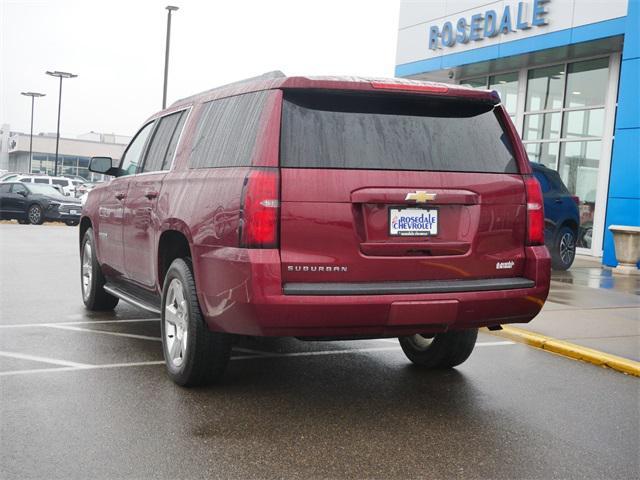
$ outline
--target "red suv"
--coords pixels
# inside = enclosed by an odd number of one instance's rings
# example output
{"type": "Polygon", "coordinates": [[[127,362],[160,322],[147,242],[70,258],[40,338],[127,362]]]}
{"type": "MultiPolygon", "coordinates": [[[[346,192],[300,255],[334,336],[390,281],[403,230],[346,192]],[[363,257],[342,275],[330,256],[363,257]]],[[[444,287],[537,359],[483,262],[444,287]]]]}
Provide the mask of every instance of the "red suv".
{"type": "Polygon", "coordinates": [[[500,328],[500,324],[530,321],[540,311],[549,291],[550,261],[543,237],[543,204],[539,184],[532,175],[524,148],[496,93],[448,85],[396,79],[379,81],[347,77],[318,78],[271,76],[249,80],[211,90],[180,101],[146,121],[127,148],[117,168],[105,156],[92,159],[91,170],[116,177],[88,193],[80,228],[81,279],[84,304],[91,310],[113,309],[120,299],[161,315],[163,349],[169,376],[180,385],[195,385],[215,380],[223,374],[235,335],[338,339],[397,337],[409,360],[426,368],[453,367],[465,361],[474,347],[478,327],[500,328]]]}

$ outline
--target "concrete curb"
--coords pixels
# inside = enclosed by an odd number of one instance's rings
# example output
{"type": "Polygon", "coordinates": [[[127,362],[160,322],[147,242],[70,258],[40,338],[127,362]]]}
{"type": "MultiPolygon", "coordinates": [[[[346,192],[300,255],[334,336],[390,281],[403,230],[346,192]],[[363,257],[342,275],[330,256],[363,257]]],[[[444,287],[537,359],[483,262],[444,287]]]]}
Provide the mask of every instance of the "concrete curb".
{"type": "Polygon", "coordinates": [[[635,361],[582,346],[525,330],[520,328],[509,326],[503,326],[502,331],[494,331],[489,333],[545,350],[574,359],[580,360],[597,365],[606,367],[631,375],[640,377],[640,362],[635,361]]]}

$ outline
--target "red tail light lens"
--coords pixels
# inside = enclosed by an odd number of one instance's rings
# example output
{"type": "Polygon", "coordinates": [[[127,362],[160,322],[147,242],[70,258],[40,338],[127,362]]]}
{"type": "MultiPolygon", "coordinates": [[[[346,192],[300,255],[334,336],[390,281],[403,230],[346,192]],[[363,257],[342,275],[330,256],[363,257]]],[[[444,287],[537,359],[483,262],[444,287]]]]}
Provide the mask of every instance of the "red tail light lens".
{"type": "Polygon", "coordinates": [[[543,198],[539,182],[533,177],[525,177],[526,196],[527,206],[527,245],[540,245],[544,244],[544,213],[543,198]]]}
{"type": "Polygon", "coordinates": [[[574,202],[577,206],[580,206],[580,198],[577,196],[573,196],[571,197],[574,202]]]}
{"type": "Polygon", "coordinates": [[[279,174],[277,169],[255,169],[248,174],[245,180],[241,210],[240,231],[240,246],[244,248],[277,248],[278,244],[279,192],[279,174]]]}

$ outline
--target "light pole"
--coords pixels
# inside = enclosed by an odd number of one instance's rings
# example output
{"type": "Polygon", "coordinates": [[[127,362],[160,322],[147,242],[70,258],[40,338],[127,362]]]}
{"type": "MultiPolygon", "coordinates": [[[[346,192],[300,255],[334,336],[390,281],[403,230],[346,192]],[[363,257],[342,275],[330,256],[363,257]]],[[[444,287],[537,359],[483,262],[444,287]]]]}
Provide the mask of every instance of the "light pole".
{"type": "Polygon", "coordinates": [[[172,6],[167,6],[166,9],[168,11],[167,18],[166,46],[165,53],[164,83],[163,92],[162,110],[166,108],[167,87],[168,79],[168,71],[169,57],[170,41],[171,19],[171,15],[172,11],[177,11],[180,7],[172,6]]]}
{"type": "Polygon", "coordinates": [[[31,117],[30,140],[29,163],[28,173],[32,173],[32,151],[33,131],[34,109],[34,101],[36,97],[42,97],[46,95],[42,93],[32,92],[21,92],[21,95],[31,97],[31,117]]]}
{"type": "Polygon", "coordinates": [[[60,127],[61,98],[62,92],[62,82],[63,78],[75,78],[78,76],[72,73],[56,71],[46,71],[46,74],[55,77],[59,77],[59,102],[58,109],[57,126],[56,147],[54,169],[54,176],[57,176],[58,170],[58,153],[59,149],[60,127]]]}

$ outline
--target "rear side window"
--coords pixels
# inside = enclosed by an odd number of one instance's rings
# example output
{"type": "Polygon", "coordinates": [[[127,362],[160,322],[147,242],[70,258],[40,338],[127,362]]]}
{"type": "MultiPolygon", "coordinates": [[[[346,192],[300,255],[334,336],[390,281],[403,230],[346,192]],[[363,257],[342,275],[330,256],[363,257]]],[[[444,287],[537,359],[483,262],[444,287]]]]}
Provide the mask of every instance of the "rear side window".
{"type": "Polygon", "coordinates": [[[202,113],[197,126],[190,159],[190,168],[202,168],[250,166],[257,136],[260,119],[269,91],[261,91],[212,101],[204,104],[202,113]]]}
{"type": "Polygon", "coordinates": [[[36,178],[32,181],[35,183],[44,184],[50,184],[49,179],[43,178],[36,178]]]}
{"type": "Polygon", "coordinates": [[[180,112],[174,113],[161,118],[153,134],[150,145],[148,149],[142,171],[147,172],[159,171],[170,167],[171,162],[175,148],[175,144],[182,128],[185,112],[180,112]],[[176,140],[174,144],[174,137],[176,140]]]}
{"type": "Polygon", "coordinates": [[[32,178],[24,178],[20,179],[21,182],[26,183],[32,183],[32,178]]]}
{"type": "Polygon", "coordinates": [[[290,91],[285,93],[282,117],[281,148],[281,167],[350,169],[364,169],[518,173],[511,145],[491,105],[474,102],[410,95],[390,95],[308,91],[290,91]]]}
{"type": "Polygon", "coordinates": [[[68,180],[52,179],[52,183],[55,185],[66,186],[68,186],[69,182],[68,180]]]}
{"type": "Polygon", "coordinates": [[[11,184],[0,184],[0,193],[9,193],[11,186],[11,184]]]}

